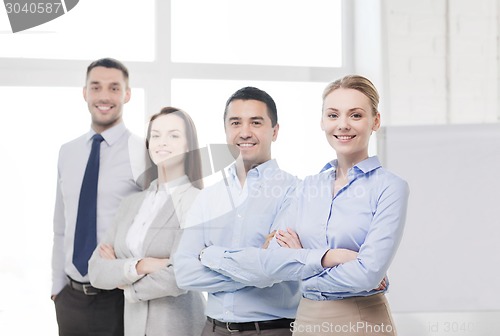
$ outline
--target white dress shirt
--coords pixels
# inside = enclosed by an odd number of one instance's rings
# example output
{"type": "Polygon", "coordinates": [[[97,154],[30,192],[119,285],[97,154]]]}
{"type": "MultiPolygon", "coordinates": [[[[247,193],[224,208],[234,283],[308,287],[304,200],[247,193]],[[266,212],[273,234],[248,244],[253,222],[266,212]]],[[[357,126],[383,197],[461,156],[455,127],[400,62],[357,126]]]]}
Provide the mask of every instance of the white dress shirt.
{"type": "MultiPolygon", "coordinates": [[[[161,209],[166,203],[170,196],[178,186],[189,183],[188,177],[185,175],[171,182],[158,185],[155,182],[149,190],[133,222],[128,231],[126,238],[126,245],[136,259],[131,259],[124,264],[124,269],[125,277],[133,283],[144,276],[137,273],[136,266],[140,259],[144,257],[143,248],[144,240],[149,229],[154,220],[158,215],[161,209]]],[[[130,296],[127,295],[128,290],[124,288],[125,297],[130,300],[130,296]]]]}
{"type": "MultiPolygon", "coordinates": [[[[101,142],[97,206],[97,244],[101,241],[112,221],[121,201],[124,197],[140,191],[149,185],[150,179],[143,173],[150,167],[150,163],[143,140],[127,131],[123,122],[101,133],[105,141],[101,142]]],[[[63,145],[59,152],[56,202],[54,216],[54,239],[52,263],[52,294],[58,294],[68,282],[67,275],[78,282],[89,282],[88,275],[82,276],[72,263],[74,239],[79,198],[81,186],[87,162],[90,152],[94,131],[90,130],[89,132],[63,145]]]]}

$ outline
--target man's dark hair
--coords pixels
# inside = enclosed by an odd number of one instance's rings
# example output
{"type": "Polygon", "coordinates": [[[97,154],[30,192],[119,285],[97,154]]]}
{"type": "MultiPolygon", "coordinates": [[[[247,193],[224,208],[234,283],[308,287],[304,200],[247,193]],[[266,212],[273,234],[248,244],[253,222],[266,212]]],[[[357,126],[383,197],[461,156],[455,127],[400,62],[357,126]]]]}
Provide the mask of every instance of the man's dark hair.
{"type": "Polygon", "coordinates": [[[92,69],[96,67],[98,67],[113,68],[121,71],[128,86],[129,74],[128,70],[124,64],[117,60],[112,58],[103,58],[93,62],[88,66],[86,75],[86,79],[88,79],[89,74],[92,69]]]}
{"type": "Polygon", "coordinates": [[[226,119],[228,106],[232,101],[237,100],[255,100],[260,101],[266,104],[268,113],[272,123],[272,127],[276,126],[278,122],[277,110],[275,102],[271,96],[266,92],[257,88],[253,87],[244,87],[235,92],[227,101],[225,106],[224,115],[224,122],[226,119]]]}

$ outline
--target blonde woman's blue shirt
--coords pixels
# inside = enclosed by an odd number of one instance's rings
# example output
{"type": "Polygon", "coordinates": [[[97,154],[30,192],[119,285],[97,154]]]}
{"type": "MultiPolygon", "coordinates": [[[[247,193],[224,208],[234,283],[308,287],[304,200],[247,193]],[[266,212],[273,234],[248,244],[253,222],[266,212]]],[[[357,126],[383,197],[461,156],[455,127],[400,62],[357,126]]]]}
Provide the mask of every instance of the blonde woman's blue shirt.
{"type": "Polygon", "coordinates": [[[242,277],[241,281],[264,287],[283,280],[302,279],[301,290],[304,297],[314,300],[333,300],[356,296],[365,296],[385,291],[374,290],[385,276],[402,238],[406,215],[409,192],[408,184],[401,178],[383,168],[377,157],[370,157],[351,168],[348,172],[348,183],[333,196],[333,187],[336,176],[337,160],[330,162],[331,167],[317,175],[307,177],[297,188],[292,196],[288,198],[276,220],[277,226],[283,229],[289,227],[298,233],[304,249],[295,250],[280,248],[274,239],[269,250],[255,249],[230,249],[218,246],[207,248],[203,254],[202,263],[229,275],[242,277]],[[321,265],[321,259],[328,249],[343,248],[359,252],[357,259],[335,267],[324,269],[321,265]]]}

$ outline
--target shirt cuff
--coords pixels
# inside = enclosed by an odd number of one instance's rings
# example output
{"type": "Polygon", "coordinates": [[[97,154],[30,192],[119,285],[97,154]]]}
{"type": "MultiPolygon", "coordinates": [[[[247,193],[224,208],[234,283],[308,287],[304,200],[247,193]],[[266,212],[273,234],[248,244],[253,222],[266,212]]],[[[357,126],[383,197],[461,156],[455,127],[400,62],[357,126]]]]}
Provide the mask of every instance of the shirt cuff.
{"type": "Polygon", "coordinates": [[[124,298],[127,302],[132,303],[136,303],[140,301],[136,298],[135,291],[132,285],[126,285],[121,288],[123,290],[124,298]]]}
{"type": "Polygon", "coordinates": [[[132,283],[133,283],[145,276],[143,275],[138,275],[136,267],[137,263],[142,259],[129,259],[131,260],[127,260],[124,264],[124,275],[126,279],[132,283]]]}
{"type": "Polygon", "coordinates": [[[323,257],[327,252],[330,248],[325,248],[323,249],[311,249],[307,255],[305,264],[302,275],[302,279],[308,278],[320,273],[324,271],[324,267],[323,267],[321,262],[323,257]]]}
{"type": "Polygon", "coordinates": [[[224,256],[226,249],[223,247],[213,245],[208,247],[207,247],[201,251],[199,257],[202,264],[203,265],[214,270],[217,270],[221,268],[224,256]]]}

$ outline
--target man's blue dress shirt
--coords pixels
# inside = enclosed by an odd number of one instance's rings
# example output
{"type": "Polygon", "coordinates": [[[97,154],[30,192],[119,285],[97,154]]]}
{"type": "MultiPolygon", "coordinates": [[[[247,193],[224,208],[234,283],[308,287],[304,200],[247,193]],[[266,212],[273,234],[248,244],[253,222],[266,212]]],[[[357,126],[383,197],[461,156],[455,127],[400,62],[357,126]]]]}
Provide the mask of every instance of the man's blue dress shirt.
{"type": "Polygon", "coordinates": [[[296,178],[281,170],[275,160],[270,160],[252,169],[248,173],[244,187],[240,185],[234,164],[228,170],[228,178],[202,190],[190,209],[186,219],[186,228],[173,261],[176,277],[179,287],[189,290],[208,291],[206,315],[217,320],[228,322],[244,322],[270,320],[282,318],[294,318],[300,297],[299,285],[297,281],[284,281],[265,288],[257,288],[253,284],[243,283],[230,276],[224,275],[201,264],[199,255],[206,247],[214,245],[237,249],[248,247],[260,248],[265,241],[267,235],[275,229],[274,222],[288,194],[292,193],[297,182],[296,178]]]}

